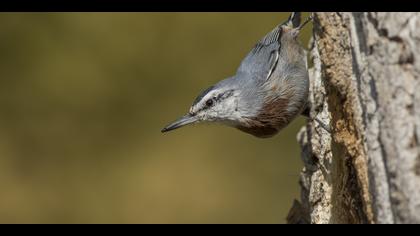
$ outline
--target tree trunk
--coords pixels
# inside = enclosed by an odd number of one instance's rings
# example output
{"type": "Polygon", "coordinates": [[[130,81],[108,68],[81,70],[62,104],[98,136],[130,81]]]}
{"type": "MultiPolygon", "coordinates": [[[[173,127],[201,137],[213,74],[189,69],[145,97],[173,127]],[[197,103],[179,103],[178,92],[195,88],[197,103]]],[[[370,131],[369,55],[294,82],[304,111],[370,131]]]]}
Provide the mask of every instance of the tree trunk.
{"type": "Polygon", "coordinates": [[[301,202],[295,202],[288,216],[288,223],[420,223],[420,79],[420,13],[314,13],[314,33],[311,45],[311,60],[314,66],[310,69],[311,85],[310,103],[311,107],[311,116],[330,127],[330,132],[317,121],[310,120],[297,136],[302,148],[302,158],[304,165],[300,180],[301,188],[301,202]]]}

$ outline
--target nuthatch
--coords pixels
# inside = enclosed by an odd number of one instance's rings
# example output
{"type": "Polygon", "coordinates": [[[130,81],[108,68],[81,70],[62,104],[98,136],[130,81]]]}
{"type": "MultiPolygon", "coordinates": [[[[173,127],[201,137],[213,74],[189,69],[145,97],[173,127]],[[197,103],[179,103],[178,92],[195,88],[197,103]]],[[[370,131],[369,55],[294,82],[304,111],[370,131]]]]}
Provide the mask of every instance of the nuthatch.
{"type": "Polygon", "coordinates": [[[235,75],[219,82],[203,91],[194,101],[188,113],[174,122],[165,127],[162,132],[170,131],[190,124],[207,121],[224,124],[261,138],[270,137],[276,134],[296,117],[304,111],[307,105],[309,86],[306,53],[299,43],[297,38],[300,31],[311,18],[300,24],[300,13],[296,12],[291,14],[287,21],[279,25],[258,42],[241,63],[235,75]]]}

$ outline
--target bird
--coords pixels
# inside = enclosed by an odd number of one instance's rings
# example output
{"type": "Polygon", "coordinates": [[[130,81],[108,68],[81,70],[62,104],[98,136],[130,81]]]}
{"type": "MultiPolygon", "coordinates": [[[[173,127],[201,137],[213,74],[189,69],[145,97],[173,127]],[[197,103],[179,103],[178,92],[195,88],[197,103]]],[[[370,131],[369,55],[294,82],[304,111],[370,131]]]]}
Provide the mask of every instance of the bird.
{"type": "Polygon", "coordinates": [[[301,25],[301,12],[292,12],[286,21],[278,25],[260,40],[255,45],[242,61],[237,69],[236,74],[220,81],[204,90],[196,97],[191,106],[188,113],[163,128],[162,133],[174,130],[192,124],[205,122],[216,123],[229,126],[259,138],[267,138],[275,135],[284,128],[295,118],[301,114],[308,116],[309,79],[306,54],[298,39],[299,32],[313,17],[308,17],[301,25]]]}

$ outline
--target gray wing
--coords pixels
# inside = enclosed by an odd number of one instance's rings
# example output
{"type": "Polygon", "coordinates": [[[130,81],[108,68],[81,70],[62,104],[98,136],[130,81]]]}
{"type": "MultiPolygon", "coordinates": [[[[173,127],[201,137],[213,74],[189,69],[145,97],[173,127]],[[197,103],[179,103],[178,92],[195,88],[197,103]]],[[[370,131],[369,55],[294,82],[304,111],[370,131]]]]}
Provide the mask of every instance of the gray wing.
{"type": "Polygon", "coordinates": [[[247,76],[250,76],[255,79],[266,81],[270,77],[276,66],[278,61],[280,48],[281,48],[280,39],[282,32],[280,25],[279,25],[258,42],[241,63],[238,69],[237,74],[247,74],[247,76]]]}

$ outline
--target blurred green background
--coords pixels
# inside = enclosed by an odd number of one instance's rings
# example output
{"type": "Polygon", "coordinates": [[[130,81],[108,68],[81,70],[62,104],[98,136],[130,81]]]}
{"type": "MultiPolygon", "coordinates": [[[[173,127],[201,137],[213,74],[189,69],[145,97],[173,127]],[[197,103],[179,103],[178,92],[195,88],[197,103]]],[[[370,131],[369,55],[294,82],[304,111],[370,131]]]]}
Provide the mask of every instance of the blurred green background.
{"type": "MultiPolygon", "coordinates": [[[[1,13],[0,19],[0,223],[283,223],[294,198],[299,196],[298,176],[301,169],[300,152],[295,136],[305,120],[299,118],[272,139],[258,139],[232,128],[213,125],[196,125],[165,134],[159,133],[162,127],[187,111],[196,95],[211,84],[234,74],[241,60],[260,38],[288,17],[288,13],[24,13],[1,13]]],[[[311,27],[307,26],[300,38],[306,47],[311,27]]]]}

